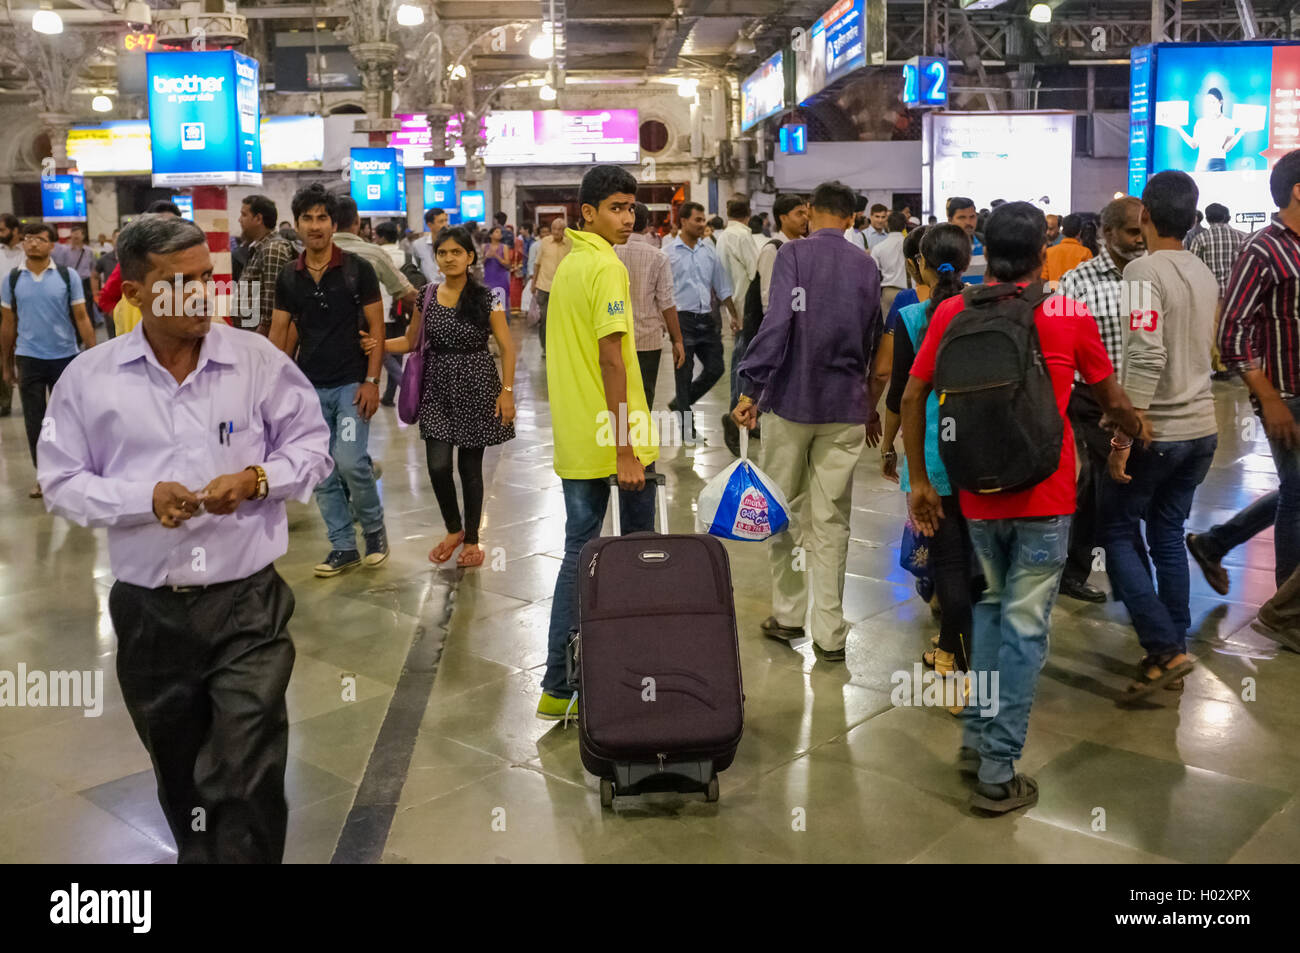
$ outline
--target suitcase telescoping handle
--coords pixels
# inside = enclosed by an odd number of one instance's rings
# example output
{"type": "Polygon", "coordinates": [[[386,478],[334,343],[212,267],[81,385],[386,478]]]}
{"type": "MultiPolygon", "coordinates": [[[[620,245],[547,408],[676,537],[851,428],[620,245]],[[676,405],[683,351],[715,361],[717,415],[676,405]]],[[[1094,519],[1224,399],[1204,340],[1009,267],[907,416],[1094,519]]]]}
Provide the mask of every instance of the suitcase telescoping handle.
{"type": "MultiPolygon", "coordinates": [[[[666,478],[664,474],[656,473],[645,473],[646,482],[652,482],[655,486],[656,506],[659,520],[660,532],[668,534],[668,515],[666,491],[666,478]]],[[[621,516],[619,502],[619,488],[617,478],[614,474],[607,478],[607,482],[610,487],[610,506],[612,511],[613,535],[617,536],[621,535],[621,516]]]]}

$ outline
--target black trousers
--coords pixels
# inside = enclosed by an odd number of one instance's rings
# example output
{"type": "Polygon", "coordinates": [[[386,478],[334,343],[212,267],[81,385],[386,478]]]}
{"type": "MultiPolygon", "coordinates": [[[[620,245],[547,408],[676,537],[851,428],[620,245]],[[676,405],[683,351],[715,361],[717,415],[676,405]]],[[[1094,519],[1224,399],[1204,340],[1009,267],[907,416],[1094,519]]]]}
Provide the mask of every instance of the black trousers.
{"type": "Polygon", "coordinates": [[[724,352],[719,325],[710,314],[681,311],[679,317],[685,352],[685,360],[681,368],[674,368],[677,410],[686,412],[709,391],[725,372],[724,352]],[[702,368],[699,377],[693,377],[696,356],[701,360],[702,368]]]}
{"type": "MultiPolygon", "coordinates": [[[[1108,465],[1111,434],[1100,426],[1102,410],[1087,385],[1075,382],[1067,406],[1067,413],[1073,430],[1080,467],[1076,485],[1076,512],[1071,525],[1067,562],[1061,580],[1076,583],[1086,582],[1093,568],[1094,549],[1100,547],[1101,503],[1104,481],[1109,480],[1108,465]]],[[[1138,532],[1138,551],[1145,558],[1146,548],[1138,532]]]]}
{"type": "Polygon", "coordinates": [[[655,350],[637,351],[638,360],[644,388],[648,410],[653,410],[654,400],[658,373],[662,355],[662,348],[655,350]]]}
{"type": "Polygon", "coordinates": [[[967,523],[961,512],[958,495],[942,496],[943,518],[930,544],[935,590],[941,609],[939,648],[955,655],[957,670],[970,671],[970,655],[973,611],[972,606],[982,588],[972,581],[972,566],[975,557],[967,523]]]}
{"type": "Polygon", "coordinates": [[[112,586],[108,609],[118,638],[117,671],[127,709],[153,764],[161,806],[176,840],[179,863],[280,863],[283,857],[288,811],[283,787],[288,747],[288,722],[285,694],[296,654],[287,627],[294,608],[293,593],[271,565],[246,578],[187,591],[145,588],[119,581],[112,586]]]}
{"type": "Polygon", "coordinates": [[[464,520],[462,521],[453,472],[453,445],[445,441],[426,438],[426,461],[432,486],[448,533],[465,532],[465,544],[477,544],[484,496],[484,485],[482,469],[485,447],[455,447],[464,501],[464,520]]]}
{"type": "Polygon", "coordinates": [[[51,360],[20,356],[15,356],[16,366],[19,376],[18,388],[22,406],[31,459],[34,466],[37,462],[37,444],[41,434],[42,424],[46,413],[48,397],[58,379],[71,361],[72,357],[51,360]]]}

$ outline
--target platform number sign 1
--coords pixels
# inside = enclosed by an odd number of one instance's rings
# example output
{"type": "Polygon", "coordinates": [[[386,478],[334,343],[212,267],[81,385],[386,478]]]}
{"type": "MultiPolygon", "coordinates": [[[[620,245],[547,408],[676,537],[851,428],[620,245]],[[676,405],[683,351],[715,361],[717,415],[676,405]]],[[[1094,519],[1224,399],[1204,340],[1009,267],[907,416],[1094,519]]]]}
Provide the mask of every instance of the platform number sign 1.
{"type": "Polygon", "coordinates": [[[904,82],[903,101],[906,106],[923,108],[946,107],[948,103],[948,64],[945,58],[913,57],[904,64],[904,82]]]}
{"type": "Polygon", "coordinates": [[[779,150],[781,154],[796,155],[804,155],[807,150],[807,124],[788,124],[780,127],[779,132],[779,150]]]}

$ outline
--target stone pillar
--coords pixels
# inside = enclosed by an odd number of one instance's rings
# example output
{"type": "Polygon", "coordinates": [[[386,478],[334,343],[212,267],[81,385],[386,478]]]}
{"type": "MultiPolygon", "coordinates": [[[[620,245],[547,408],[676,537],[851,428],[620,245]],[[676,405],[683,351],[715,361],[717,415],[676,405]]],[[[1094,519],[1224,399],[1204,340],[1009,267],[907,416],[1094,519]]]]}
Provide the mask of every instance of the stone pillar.
{"type": "Polygon", "coordinates": [[[397,44],[386,42],[361,42],[348,47],[358,67],[364,89],[363,100],[367,118],[356,123],[355,131],[367,133],[371,147],[386,147],[389,133],[398,131],[399,125],[392,117],[392,108],[395,68],[400,50],[397,44]]]}
{"type": "Polygon", "coordinates": [[[54,161],[56,174],[62,174],[71,170],[75,171],[75,165],[71,164],[68,158],[66,148],[68,131],[75,119],[72,115],[56,112],[42,112],[38,114],[43,128],[49,133],[51,149],[51,157],[54,161]]]}
{"type": "Polygon", "coordinates": [[[231,325],[232,303],[228,292],[232,278],[232,260],[229,242],[230,232],[230,223],[228,207],[228,189],[223,186],[194,186],[192,190],[195,223],[205,232],[213,267],[213,280],[218,290],[215,314],[231,325]]]}

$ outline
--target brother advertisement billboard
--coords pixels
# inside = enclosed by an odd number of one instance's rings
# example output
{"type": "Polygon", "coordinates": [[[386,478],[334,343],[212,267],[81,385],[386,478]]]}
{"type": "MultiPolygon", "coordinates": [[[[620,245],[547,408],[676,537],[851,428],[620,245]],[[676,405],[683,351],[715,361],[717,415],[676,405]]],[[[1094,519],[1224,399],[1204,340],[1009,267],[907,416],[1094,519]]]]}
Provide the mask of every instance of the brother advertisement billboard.
{"type": "Polygon", "coordinates": [[[258,91],[258,65],[256,60],[230,50],[147,54],[147,65],[153,186],[262,184],[262,172],[258,91]]]}
{"type": "Polygon", "coordinates": [[[61,175],[42,176],[41,181],[42,218],[47,222],[63,222],[86,221],[86,199],[84,181],[81,175],[67,174],[61,175]]]}
{"type": "Polygon", "coordinates": [[[356,202],[360,216],[401,216],[406,214],[405,175],[399,151],[392,148],[353,148],[350,153],[351,159],[350,176],[351,196],[356,202]]]}

